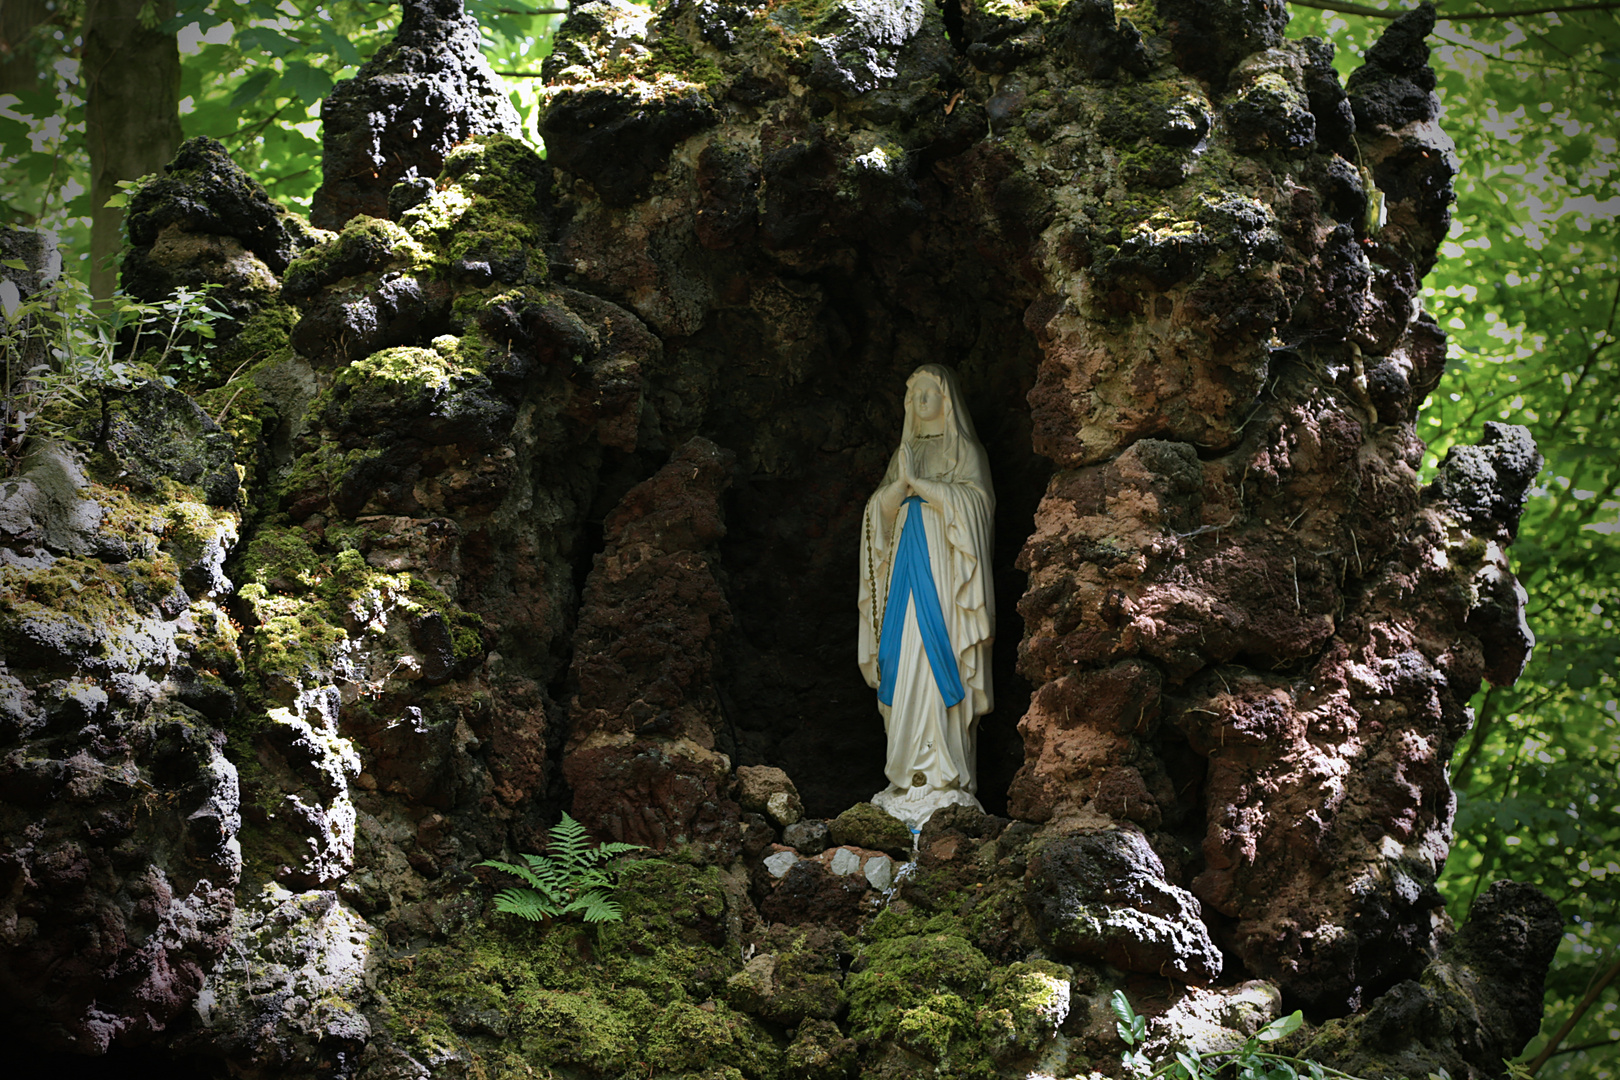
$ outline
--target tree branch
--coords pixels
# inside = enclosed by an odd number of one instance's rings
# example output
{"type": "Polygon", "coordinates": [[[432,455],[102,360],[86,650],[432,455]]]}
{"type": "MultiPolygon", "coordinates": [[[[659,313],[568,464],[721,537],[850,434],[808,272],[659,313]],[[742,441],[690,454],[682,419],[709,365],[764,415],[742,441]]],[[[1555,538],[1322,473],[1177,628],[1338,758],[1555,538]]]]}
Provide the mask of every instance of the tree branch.
{"type": "Polygon", "coordinates": [[[1552,1056],[1556,1056],[1620,1044],[1620,1039],[1605,1039],[1579,1044],[1572,1046],[1559,1048],[1552,1056]]]}
{"type": "Polygon", "coordinates": [[[1483,747],[1486,734],[1491,728],[1496,717],[1496,706],[1500,693],[1500,688],[1493,685],[1487,689],[1481,705],[1468,749],[1463,756],[1453,777],[1452,782],[1453,789],[1464,789],[1470,776],[1474,762],[1483,747]]]}
{"type": "MultiPolygon", "coordinates": [[[[1453,14],[1437,11],[1436,19],[1442,21],[1464,21],[1502,19],[1534,15],[1591,11],[1606,11],[1620,9],[1620,0],[1601,2],[1551,5],[1539,7],[1453,14]]],[[[1382,9],[1343,0],[1287,0],[1291,5],[1382,19],[1394,19],[1406,14],[1409,9],[1401,8],[1382,9]]]]}
{"type": "Polygon", "coordinates": [[[1570,1016],[1550,1039],[1547,1044],[1527,1068],[1528,1075],[1534,1076],[1538,1071],[1557,1051],[1558,1046],[1612,981],[1620,974],[1620,959],[1617,959],[1589,988],[1570,1016]]]}

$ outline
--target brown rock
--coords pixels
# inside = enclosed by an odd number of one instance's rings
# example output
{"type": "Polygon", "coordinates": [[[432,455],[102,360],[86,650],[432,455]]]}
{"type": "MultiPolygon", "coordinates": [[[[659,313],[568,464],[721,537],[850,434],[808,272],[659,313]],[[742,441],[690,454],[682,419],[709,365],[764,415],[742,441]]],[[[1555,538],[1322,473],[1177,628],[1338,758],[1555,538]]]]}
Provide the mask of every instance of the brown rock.
{"type": "Polygon", "coordinates": [[[741,766],[736,769],[737,787],[737,800],[745,810],[766,815],[781,828],[799,822],[803,815],[803,807],[797,791],[788,775],[782,770],[771,766],[741,766]]]}

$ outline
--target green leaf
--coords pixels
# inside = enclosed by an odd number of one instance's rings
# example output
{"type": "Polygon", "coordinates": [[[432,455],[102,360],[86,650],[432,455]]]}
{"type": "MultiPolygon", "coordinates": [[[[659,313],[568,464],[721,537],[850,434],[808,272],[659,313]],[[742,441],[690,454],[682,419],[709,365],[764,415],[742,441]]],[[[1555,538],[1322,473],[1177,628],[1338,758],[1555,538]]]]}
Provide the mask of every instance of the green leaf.
{"type": "Polygon", "coordinates": [[[277,73],[272,67],[263,67],[256,71],[241,83],[231,95],[229,104],[233,108],[260,97],[277,79],[277,73]]]}
{"type": "Polygon", "coordinates": [[[284,57],[301,48],[301,43],[274,29],[264,26],[249,26],[236,34],[234,42],[238,49],[251,57],[253,53],[264,53],[277,58],[284,57]]]}
{"type": "Polygon", "coordinates": [[[1140,1019],[1136,1015],[1123,991],[1116,989],[1110,997],[1110,1008],[1116,1018],[1116,1030],[1123,1042],[1128,1046],[1134,1046],[1137,1041],[1136,1023],[1140,1019]]]}
{"type": "Polygon", "coordinates": [[[363,62],[363,58],[352,42],[329,23],[321,22],[319,26],[322,44],[345,65],[358,65],[363,62]]]}
{"type": "Polygon", "coordinates": [[[1255,1038],[1262,1042],[1274,1042],[1286,1037],[1299,1029],[1303,1023],[1302,1012],[1297,1011],[1271,1022],[1257,1032],[1255,1038]]]}
{"type": "Polygon", "coordinates": [[[306,63],[299,62],[289,64],[282,78],[281,87],[291,95],[308,103],[313,104],[326,96],[332,89],[335,81],[327,73],[306,63]]]}

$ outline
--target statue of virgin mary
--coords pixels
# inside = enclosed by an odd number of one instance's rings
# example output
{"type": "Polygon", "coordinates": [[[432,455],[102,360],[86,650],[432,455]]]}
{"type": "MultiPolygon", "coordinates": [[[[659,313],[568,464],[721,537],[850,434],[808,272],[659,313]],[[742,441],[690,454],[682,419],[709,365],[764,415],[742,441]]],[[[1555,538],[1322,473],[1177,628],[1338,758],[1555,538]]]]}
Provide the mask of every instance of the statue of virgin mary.
{"type": "Polygon", "coordinates": [[[963,402],[955,373],[939,364],[920,366],[908,379],[902,437],[880,485],[865,507],[860,564],[858,662],[867,682],[877,693],[887,735],[886,775],[890,784],[871,800],[916,830],[939,807],[958,803],[978,808],[975,771],[977,720],[993,706],[990,664],[994,627],[994,599],[990,573],[994,499],[986,454],[963,402]]]}

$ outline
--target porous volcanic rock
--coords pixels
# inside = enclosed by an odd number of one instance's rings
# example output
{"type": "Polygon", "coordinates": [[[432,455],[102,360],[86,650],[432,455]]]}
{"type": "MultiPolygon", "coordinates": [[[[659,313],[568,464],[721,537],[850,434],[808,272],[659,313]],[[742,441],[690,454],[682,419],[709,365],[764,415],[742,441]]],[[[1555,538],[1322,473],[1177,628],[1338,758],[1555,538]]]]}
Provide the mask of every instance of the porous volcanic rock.
{"type": "MultiPolygon", "coordinates": [[[[185,1016],[226,944],[242,865],[238,779],[216,724],[233,713],[240,655],[223,605],[232,584],[220,571],[238,528],[234,513],[209,506],[200,491],[168,477],[162,493],[130,494],[111,477],[88,478],[71,449],[36,442],[17,475],[0,484],[0,813],[0,862],[6,890],[0,905],[0,992],[11,1024],[47,1047],[92,1054],[159,1037],[185,1016]]],[[[182,395],[153,397],[153,423],[185,423],[197,407],[182,395]]]]}
{"type": "Polygon", "coordinates": [[[1219,976],[1223,962],[1203,922],[1196,898],[1166,881],[1163,866],[1140,833],[1129,830],[1106,830],[1065,836],[1044,846],[1028,868],[1028,902],[1046,941],[1062,954],[1107,962],[1123,969],[1170,976],[1192,984],[1207,984],[1219,976]]]}
{"type": "Polygon", "coordinates": [[[586,614],[577,632],[573,674],[579,688],[572,705],[573,731],[564,753],[563,771],[575,793],[575,812],[584,820],[600,824],[614,839],[662,849],[688,843],[726,863],[739,850],[739,806],[727,795],[729,762],[714,749],[720,706],[713,689],[720,637],[731,627],[730,612],[716,575],[716,546],[725,533],[720,500],[733,475],[734,455],[699,437],[688,442],[660,472],[627,493],[605,523],[604,548],[588,578],[582,600],[586,614]]]}
{"type": "Polygon", "coordinates": [[[399,183],[434,179],[452,148],[473,136],[494,134],[521,135],[522,126],[499,79],[481,54],[481,35],[477,22],[466,13],[462,0],[405,0],[399,32],[350,79],[339,82],[322,102],[323,139],[322,182],[314,197],[311,220],[322,228],[337,230],[356,215],[388,218],[390,191],[399,183]]]}
{"type": "MultiPolygon", "coordinates": [[[[979,1068],[1075,1076],[1118,1054],[1106,1002],[1122,986],[1167,1020],[1239,1041],[1285,997],[1340,1025],[1337,1059],[1398,1042],[1411,1075],[1489,1073],[1526,1035],[1549,913],[1517,891],[1475,917],[1520,948],[1449,953],[1435,881],[1447,852],[1453,803],[1445,768],[1481,678],[1514,678],[1529,645],[1506,552],[1536,455],[1520,432],[1491,428],[1422,489],[1415,412],[1444,369],[1445,334],[1419,307],[1419,284],[1446,232],[1456,159],[1425,94],[1427,10],[1397,19],[1346,93],[1323,42],[1284,40],[1276,0],[955,4],[577,4],[546,63],[548,160],[503,130],[458,3],[413,4],[400,42],[330,103],[324,211],[345,228],[276,264],[274,208],[241,225],[176,174],[143,192],[141,245],[188,237],[172,265],[230,277],[227,237],[269,273],[251,368],[207,399],[247,476],[243,543],[205,587],[229,571],[242,638],[182,679],[157,630],[188,617],[153,573],[122,594],[150,632],[119,656],[180,701],[229,733],[224,754],[240,773],[242,883],[200,941],[232,958],[170,984],[163,1017],[195,1004],[184,1047],[249,1075],[421,1077],[558,1067],[585,1075],[727,1067],[748,1077],[979,1068]],[[801,855],[730,799],[732,766],[782,769],[812,819],[835,820],[882,786],[883,723],[856,667],[852,585],[861,512],[900,436],[905,376],[925,361],[952,364],[996,473],[997,711],[980,720],[979,813],[943,815],[883,893],[841,867],[910,855],[910,840],[801,855]],[[489,912],[477,862],[539,851],[564,807],[591,832],[663,849],[619,872],[626,920],[590,937],[561,920],[533,931],[489,912]],[[787,960],[832,927],[851,939],[849,972],[787,960]],[[1446,1024],[1408,1023],[1426,978],[1446,1024]]],[[[89,664],[97,628],[44,613],[82,601],[59,590],[6,626],[20,762],[114,753],[51,723],[37,688],[89,664]]],[[[101,1000],[102,975],[59,964],[63,1000],[101,1000]]],[[[124,708],[100,682],[62,708],[124,708]]],[[[120,1031],[156,1031],[131,1000],[112,1011],[120,1031]]],[[[40,474],[25,499],[71,508],[40,474]]]]}

